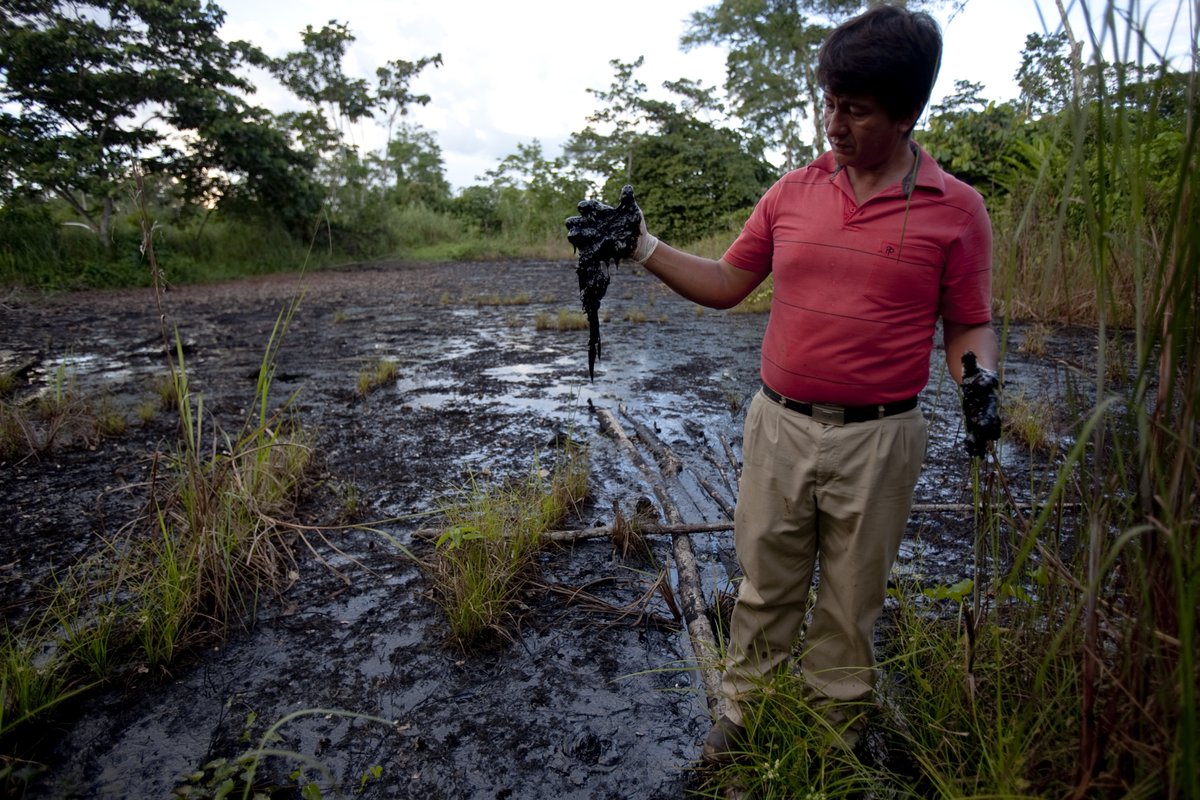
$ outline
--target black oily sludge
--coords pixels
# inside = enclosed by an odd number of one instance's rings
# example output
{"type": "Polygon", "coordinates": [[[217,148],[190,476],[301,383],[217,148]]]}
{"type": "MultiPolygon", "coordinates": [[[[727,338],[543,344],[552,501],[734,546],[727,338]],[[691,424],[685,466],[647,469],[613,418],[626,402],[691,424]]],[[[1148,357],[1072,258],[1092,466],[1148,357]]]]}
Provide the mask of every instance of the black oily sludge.
{"type": "Polygon", "coordinates": [[[635,248],[640,232],[641,213],[635,201],[633,186],[625,185],[621,190],[618,204],[614,207],[595,200],[582,200],[577,207],[579,214],[566,219],[567,237],[578,254],[577,273],[580,299],[587,316],[589,328],[588,357],[589,378],[594,380],[594,364],[601,354],[598,311],[611,279],[610,262],[615,266],[623,258],[628,258],[635,248]]]}

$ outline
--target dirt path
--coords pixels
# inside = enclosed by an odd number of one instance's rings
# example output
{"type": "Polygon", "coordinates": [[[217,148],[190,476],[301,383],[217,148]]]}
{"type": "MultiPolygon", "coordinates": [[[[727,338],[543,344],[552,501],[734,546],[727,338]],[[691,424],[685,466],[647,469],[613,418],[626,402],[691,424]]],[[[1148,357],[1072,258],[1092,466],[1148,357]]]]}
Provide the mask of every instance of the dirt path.
{"type": "MultiPolygon", "coordinates": [[[[301,709],[326,709],[289,722],[276,745],[326,764],[338,785],[321,782],[326,797],[679,798],[692,779],[689,766],[709,719],[686,635],[643,620],[636,625],[542,592],[526,598],[528,610],[511,644],[466,654],[447,644],[445,626],[416,567],[381,536],[359,531],[336,534],[336,545],[354,560],[323,551],[350,579],[348,584],[309,557],[282,601],[266,600],[254,627],[172,671],[92,696],[43,738],[43,770],[30,797],[162,797],[214,757],[235,757],[275,721],[301,709]],[[367,714],[395,721],[391,726],[329,712],[367,714]]],[[[429,510],[437,496],[474,476],[496,479],[519,474],[564,431],[588,442],[592,453],[592,495],[578,525],[606,524],[615,502],[628,511],[649,490],[641,474],[600,431],[591,408],[621,409],[650,426],[686,463],[674,499],[688,522],[724,518],[702,482],[733,502],[727,451],[739,454],[741,410],[757,386],[758,344],[766,317],[699,311],[647,276],[621,266],[603,306],[604,358],[588,383],[586,331],[538,330],[535,317],[579,310],[572,264],[517,262],[467,265],[390,265],[317,273],[304,278],[305,299],[284,343],[274,387],[279,400],[293,393],[301,424],[315,433],[328,483],[355,489],[366,519],[401,517],[429,510]],[[357,372],[380,357],[400,366],[399,382],[362,399],[354,393],[357,372]]],[[[174,428],[162,419],[90,449],[67,449],[0,469],[0,508],[9,522],[0,553],[0,597],[12,618],[48,564],[66,564],[130,518],[151,451],[171,448],[174,428]]],[[[33,363],[27,379],[45,386],[62,366],[89,392],[108,393],[116,406],[131,408],[163,371],[157,309],[147,290],[82,294],[1,308],[0,371],[33,363]]],[[[236,428],[254,394],[254,376],[278,313],[301,284],[293,275],[168,292],[168,317],[185,340],[189,374],[217,420],[236,428]]],[[[542,562],[546,584],[585,587],[618,607],[644,594],[648,577],[615,558],[606,540],[549,550],[542,562]]],[[[921,400],[935,423],[920,503],[954,503],[969,499],[952,391],[936,377],[921,400]]],[[[969,566],[969,514],[914,515],[904,567],[937,580],[956,580],[969,566]]],[[[695,539],[709,590],[727,589],[734,564],[729,533],[695,539]]],[[[1060,366],[1023,365],[1016,380],[1058,384],[1060,366]]],[[[424,519],[415,517],[380,527],[407,545],[424,519]]],[[[296,765],[270,761],[265,769],[284,783],[296,765]]],[[[647,610],[669,618],[665,604],[647,610]]]]}

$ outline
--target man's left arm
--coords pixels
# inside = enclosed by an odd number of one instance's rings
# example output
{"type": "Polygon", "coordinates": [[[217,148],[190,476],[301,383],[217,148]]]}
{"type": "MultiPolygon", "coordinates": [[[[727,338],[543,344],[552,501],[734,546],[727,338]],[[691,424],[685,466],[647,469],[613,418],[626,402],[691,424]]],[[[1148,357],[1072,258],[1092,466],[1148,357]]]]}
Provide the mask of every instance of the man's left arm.
{"type": "Polygon", "coordinates": [[[973,325],[959,323],[943,319],[944,346],[948,368],[957,383],[961,384],[963,376],[962,357],[965,352],[969,351],[974,353],[979,366],[994,371],[998,371],[999,349],[994,330],[990,322],[973,325]]]}

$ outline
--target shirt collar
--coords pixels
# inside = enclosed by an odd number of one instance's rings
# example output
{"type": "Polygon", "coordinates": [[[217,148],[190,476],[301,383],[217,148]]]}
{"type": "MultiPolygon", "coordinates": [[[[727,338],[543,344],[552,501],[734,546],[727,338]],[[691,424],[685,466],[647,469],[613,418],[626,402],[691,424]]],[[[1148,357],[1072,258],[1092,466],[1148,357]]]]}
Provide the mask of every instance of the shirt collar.
{"type": "MultiPolygon", "coordinates": [[[[913,190],[913,180],[915,174],[915,186],[932,190],[944,195],[945,189],[944,174],[931,156],[914,141],[910,139],[909,145],[916,158],[913,169],[902,180],[902,189],[905,197],[910,197],[913,190]]],[[[812,166],[821,167],[830,172],[828,180],[833,183],[844,168],[837,163],[832,151],[827,151],[814,162],[812,166]]]]}

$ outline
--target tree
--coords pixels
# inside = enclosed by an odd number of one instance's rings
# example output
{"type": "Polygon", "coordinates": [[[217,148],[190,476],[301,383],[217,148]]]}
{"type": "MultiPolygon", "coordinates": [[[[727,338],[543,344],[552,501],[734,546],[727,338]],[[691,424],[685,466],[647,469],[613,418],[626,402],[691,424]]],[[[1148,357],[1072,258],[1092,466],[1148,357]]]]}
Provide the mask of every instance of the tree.
{"type": "Polygon", "coordinates": [[[343,69],[342,64],[348,45],[356,39],[345,24],[332,20],[318,31],[309,24],[301,35],[304,48],[290,53],[271,63],[271,69],[284,86],[319,111],[326,112],[333,128],[341,137],[346,134],[345,125],[372,115],[375,104],[369,85],[365,79],[348,77],[343,69]]]}
{"type": "Polygon", "coordinates": [[[573,133],[565,147],[566,153],[582,170],[604,176],[623,175],[628,182],[633,168],[632,158],[634,137],[644,128],[646,102],[644,95],[647,89],[646,85],[634,77],[634,72],[644,64],[644,57],[640,56],[633,62],[628,63],[615,59],[609,61],[615,72],[614,79],[608,90],[585,89],[596,98],[598,109],[586,118],[588,124],[582,132],[573,133]]]}
{"type": "Polygon", "coordinates": [[[955,82],[955,91],[931,108],[927,126],[916,135],[921,144],[940,165],[961,179],[987,194],[1005,185],[1014,143],[1026,136],[1024,126],[1027,118],[1020,112],[1016,100],[1000,104],[981,97],[982,84],[960,80],[955,82]]]}
{"type": "Polygon", "coordinates": [[[441,149],[432,132],[414,124],[401,124],[393,138],[390,133],[386,151],[381,158],[374,159],[373,163],[377,171],[377,181],[397,205],[407,205],[411,203],[422,203],[434,209],[443,207],[450,198],[451,190],[445,175],[441,149]]]}
{"type": "Polygon", "coordinates": [[[646,87],[633,74],[642,63],[641,58],[629,64],[614,60],[615,80],[608,92],[589,91],[610,104],[588,118],[589,126],[571,136],[564,151],[583,172],[597,175],[602,183],[601,195],[615,201],[624,182],[634,184],[639,204],[662,236],[677,242],[690,242],[716,229],[727,217],[750,208],[774,178],[774,171],[763,157],[763,140],[697,117],[697,113],[716,118],[723,107],[714,97],[713,89],[688,80],[665,82],[664,87],[680,98],[680,103],[645,98],[646,87]],[[604,133],[592,124],[606,122],[610,132],[604,133]]]}
{"type": "Polygon", "coordinates": [[[8,0],[0,8],[0,162],[5,190],[54,194],[64,200],[107,244],[114,204],[135,161],[146,161],[151,169],[167,169],[180,150],[166,145],[170,131],[198,131],[205,111],[233,107],[232,96],[253,88],[235,72],[242,63],[261,57],[255,48],[243,42],[225,43],[217,34],[225,14],[213,3],[200,0],[8,0]]]}
{"type": "Polygon", "coordinates": [[[534,236],[562,236],[562,221],[575,211],[576,204],[586,194],[589,187],[588,182],[565,156],[552,159],[546,157],[541,142],[535,139],[530,144],[518,143],[517,152],[504,157],[496,167],[485,173],[495,198],[495,209],[502,231],[509,232],[523,231],[534,236]]]}
{"type": "Polygon", "coordinates": [[[295,235],[305,232],[321,208],[326,194],[313,178],[315,159],[307,153],[292,147],[290,133],[283,123],[264,109],[235,103],[199,111],[194,126],[198,136],[175,161],[172,171],[178,181],[182,198],[200,208],[215,208],[242,219],[276,220],[295,235]]]}
{"type": "Polygon", "coordinates": [[[433,56],[424,57],[414,62],[403,60],[393,60],[376,70],[377,81],[376,104],[384,114],[386,120],[387,142],[384,149],[389,149],[392,142],[392,133],[398,116],[406,115],[409,107],[414,104],[425,105],[432,101],[428,94],[413,94],[410,89],[411,80],[429,65],[439,66],[443,63],[440,53],[433,56]]]}
{"type": "Polygon", "coordinates": [[[733,101],[732,111],[748,123],[754,131],[783,153],[786,169],[793,169],[812,155],[812,149],[804,144],[801,129],[805,117],[812,120],[813,147],[818,151],[824,148],[824,133],[817,113],[819,88],[816,84],[815,71],[817,50],[830,28],[811,19],[806,12],[811,4],[788,0],[724,0],[718,5],[693,13],[681,43],[685,50],[705,44],[723,45],[728,48],[725,90],[733,101]]]}
{"type": "MultiPolygon", "coordinates": [[[[776,177],[776,171],[763,157],[763,140],[697,118],[670,103],[659,103],[649,108],[653,132],[637,139],[634,151],[634,168],[631,179],[638,192],[638,203],[653,224],[657,234],[670,241],[686,244],[730,225],[739,226],[755,203],[776,177]]],[[[604,196],[615,198],[621,187],[611,178],[604,190],[604,196]]]]}
{"type": "Polygon", "coordinates": [[[316,178],[325,189],[331,222],[358,242],[371,235],[367,228],[378,227],[385,200],[371,179],[380,174],[380,165],[390,163],[394,172],[396,165],[389,151],[396,118],[405,114],[410,103],[430,103],[430,96],[410,92],[410,81],[429,64],[441,65],[440,54],[413,61],[395,60],[376,70],[377,86],[373,86],[367,79],[347,76],[342,63],[355,38],[346,24],[333,20],[318,30],[309,25],[301,34],[303,47],[271,62],[270,67],[276,78],[311,107],[304,112],[287,115],[296,141],[316,163],[316,178]],[[363,155],[351,140],[351,126],[364,118],[374,118],[377,112],[383,112],[389,137],[381,156],[363,155]]]}
{"type": "Polygon", "coordinates": [[[1069,41],[1065,33],[1043,35],[1035,33],[1027,36],[1021,62],[1016,75],[1019,87],[1022,110],[1026,118],[1059,113],[1070,104],[1073,93],[1073,74],[1068,47],[1069,41]]]}

